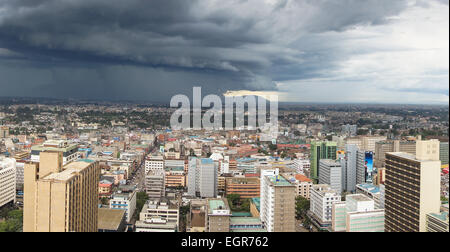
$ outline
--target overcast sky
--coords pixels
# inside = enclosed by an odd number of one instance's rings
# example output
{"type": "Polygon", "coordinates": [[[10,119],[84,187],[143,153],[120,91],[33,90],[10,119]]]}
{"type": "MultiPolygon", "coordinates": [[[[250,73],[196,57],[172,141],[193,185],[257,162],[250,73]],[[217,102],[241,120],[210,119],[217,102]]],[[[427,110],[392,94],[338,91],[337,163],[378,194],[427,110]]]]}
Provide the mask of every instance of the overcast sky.
{"type": "Polygon", "coordinates": [[[192,86],[203,86],[203,94],[241,93],[278,94],[281,101],[298,102],[415,103],[443,104],[449,102],[449,0],[150,0],[0,0],[0,96],[49,97],[152,101],[169,103],[172,95],[192,93],[192,86]]]}

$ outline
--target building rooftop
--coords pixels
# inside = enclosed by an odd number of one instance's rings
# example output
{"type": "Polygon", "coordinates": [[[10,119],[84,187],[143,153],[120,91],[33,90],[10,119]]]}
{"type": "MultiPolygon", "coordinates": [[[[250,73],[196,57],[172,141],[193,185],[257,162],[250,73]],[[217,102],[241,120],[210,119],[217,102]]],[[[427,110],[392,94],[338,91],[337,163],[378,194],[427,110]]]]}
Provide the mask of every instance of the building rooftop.
{"type": "Polygon", "coordinates": [[[438,214],[436,213],[430,213],[430,215],[442,221],[448,221],[448,214],[450,213],[446,212],[442,212],[438,214]]]}
{"type": "Polygon", "coordinates": [[[118,230],[126,212],[125,210],[119,210],[103,208],[99,208],[98,211],[98,229],[101,230],[118,230]]]}
{"type": "Polygon", "coordinates": [[[379,187],[372,184],[360,184],[356,186],[358,187],[369,192],[373,194],[380,193],[380,189],[379,187]]]}
{"type": "Polygon", "coordinates": [[[57,173],[53,173],[43,178],[45,180],[65,181],[69,180],[77,174],[77,173],[91,165],[91,163],[90,163],[79,161],[75,162],[70,163],[64,167],[62,172],[57,173]]]}
{"type": "Polygon", "coordinates": [[[385,154],[389,154],[394,155],[398,157],[415,161],[420,162],[433,162],[435,161],[425,160],[416,159],[418,158],[414,155],[402,152],[390,152],[385,154]]]}
{"type": "Polygon", "coordinates": [[[373,201],[373,200],[366,196],[361,194],[355,194],[353,195],[347,195],[346,198],[347,200],[351,199],[356,201],[361,202],[373,201]]]}
{"type": "Polygon", "coordinates": [[[203,158],[202,160],[201,158],[201,163],[204,164],[212,164],[215,162],[211,159],[203,158]]]}
{"type": "Polygon", "coordinates": [[[266,176],[266,178],[268,178],[271,184],[275,186],[293,186],[287,179],[282,176],[266,176]]]}
{"type": "Polygon", "coordinates": [[[209,199],[208,202],[208,213],[211,214],[218,214],[220,213],[216,211],[228,211],[228,213],[223,212],[223,214],[229,214],[230,209],[228,203],[226,199],[209,199]]]}

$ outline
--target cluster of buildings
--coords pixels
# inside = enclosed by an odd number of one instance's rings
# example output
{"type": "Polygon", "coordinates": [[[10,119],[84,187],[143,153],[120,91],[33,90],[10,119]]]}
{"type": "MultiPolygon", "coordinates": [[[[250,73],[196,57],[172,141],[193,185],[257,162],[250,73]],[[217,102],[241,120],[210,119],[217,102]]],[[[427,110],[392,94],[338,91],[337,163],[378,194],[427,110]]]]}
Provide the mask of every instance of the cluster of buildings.
{"type": "MultiPolygon", "coordinates": [[[[334,232],[448,232],[448,202],[442,202],[440,198],[448,198],[448,142],[418,137],[393,138],[388,135],[358,135],[358,125],[346,125],[333,128],[339,133],[320,135],[331,130],[325,123],[328,117],[337,117],[331,112],[325,116],[310,115],[305,119],[315,123],[286,125],[280,122],[279,132],[243,130],[233,131],[213,131],[131,130],[125,120],[112,122],[109,128],[77,118],[70,127],[78,133],[62,133],[58,129],[39,134],[11,134],[7,126],[0,127],[1,150],[0,161],[0,207],[10,204],[19,206],[24,212],[23,231],[28,232],[242,232],[296,232],[302,227],[310,231],[323,230],[334,232]],[[301,226],[296,211],[296,200],[300,197],[309,201],[310,207],[306,217],[311,221],[311,227],[301,226]]],[[[380,119],[399,123],[400,118],[383,115],[380,119]]],[[[57,119],[50,114],[41,113],[37,120],[57,119]]]]}

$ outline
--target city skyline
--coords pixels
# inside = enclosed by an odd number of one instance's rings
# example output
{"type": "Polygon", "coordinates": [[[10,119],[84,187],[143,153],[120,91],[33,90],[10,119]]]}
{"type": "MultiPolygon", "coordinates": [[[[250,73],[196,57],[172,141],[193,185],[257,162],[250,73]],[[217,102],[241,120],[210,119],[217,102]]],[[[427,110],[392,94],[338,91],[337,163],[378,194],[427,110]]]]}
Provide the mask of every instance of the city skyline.
{"type": "Polygon", "coordinates": [[[202,86],[206,94],[278,94],[281,102],[318,103],[406,104],[449,104],[448,76],[449,49],[448,0],[348,1],[291,1],[287,0],[245,1],[229,1],[220,4],[216,1],[146,1],[132,0],[124,4],[120,1],[7,1],[0,2],[0,89],[0,96],[66,98],[115,101],[124,100],[169,103],[172,96],[179,94],[191,94],[193,86],[202,86]],[[256,3],[259,11],[253,11],[256,3]]]}

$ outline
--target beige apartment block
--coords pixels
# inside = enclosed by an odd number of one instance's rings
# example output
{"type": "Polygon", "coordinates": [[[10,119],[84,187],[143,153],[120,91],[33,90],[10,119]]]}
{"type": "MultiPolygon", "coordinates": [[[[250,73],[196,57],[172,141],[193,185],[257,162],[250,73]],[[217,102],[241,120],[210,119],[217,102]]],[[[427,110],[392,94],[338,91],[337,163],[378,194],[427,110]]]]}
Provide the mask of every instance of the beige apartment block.
{"type": "Polygon", "coordinates": [[[40,163],[28,163],[25,165],[24,184],[24,232],[97,232],[98,220],[98,186],[100,174],[100,169],[98,163],[86,160],[82,162],[73,162],[63,166],[62,152],[40,152],[40,163]]]}

